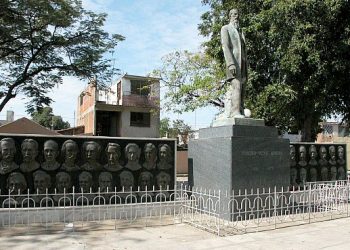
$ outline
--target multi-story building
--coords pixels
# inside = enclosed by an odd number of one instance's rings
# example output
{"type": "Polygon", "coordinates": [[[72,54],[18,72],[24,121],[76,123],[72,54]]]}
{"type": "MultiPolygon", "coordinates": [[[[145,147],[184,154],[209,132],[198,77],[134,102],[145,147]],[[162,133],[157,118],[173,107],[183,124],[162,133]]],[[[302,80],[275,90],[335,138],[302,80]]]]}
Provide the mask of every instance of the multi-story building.
{"type": "Polygon", "coordinates": [[[108,89],[97,89],[95,82],[90,82],[78,98],[77,125],[85,127],[85,134],[104,136],[133,137],[159,137],[159,128],[160,120],[159,116],[160,94],[159,79],[155,78],[131,75],[126,74],[108,89]]]}

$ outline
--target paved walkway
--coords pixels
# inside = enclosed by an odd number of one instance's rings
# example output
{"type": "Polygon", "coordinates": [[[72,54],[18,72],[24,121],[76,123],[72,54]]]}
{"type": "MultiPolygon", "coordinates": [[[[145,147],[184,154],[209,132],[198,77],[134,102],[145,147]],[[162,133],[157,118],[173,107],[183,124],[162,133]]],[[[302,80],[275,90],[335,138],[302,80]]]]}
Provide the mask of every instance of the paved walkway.
{"type": "Polygon", "coordinates": [[[350,249],[350,218],[344,218],[335,220],[285,228],[275,230],[231,236],[220,237],[185,224],[139,228],[129,228],[116,230],[86,227],[86,229],[73,232],[69,229],[64,231],[60,230],[49,232],[32,228],[18,227],[0,230],[0,249],[12,249],[16,250],[25,249],[31,250],[52,249],[100,249],[104,250],[113,249],[164,249],[168,250],[175,249],[255,249],[281,249],[285,250],[290,249],[350,249]]]}

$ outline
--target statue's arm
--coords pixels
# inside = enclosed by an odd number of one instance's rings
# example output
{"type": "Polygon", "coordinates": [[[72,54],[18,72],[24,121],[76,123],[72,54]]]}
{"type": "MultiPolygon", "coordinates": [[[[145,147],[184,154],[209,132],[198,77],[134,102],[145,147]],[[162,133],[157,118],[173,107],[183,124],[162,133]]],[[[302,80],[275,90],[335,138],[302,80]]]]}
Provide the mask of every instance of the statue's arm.
{"type": "Polygon", "coordinates": [[[229,69],[232,64],[234,67],[234,62],[232,50],[230,46],[230,40],[228,31],[226,26],[223,26],[221,29],[221,42],[224,55],[226,65],[229,69]]]}

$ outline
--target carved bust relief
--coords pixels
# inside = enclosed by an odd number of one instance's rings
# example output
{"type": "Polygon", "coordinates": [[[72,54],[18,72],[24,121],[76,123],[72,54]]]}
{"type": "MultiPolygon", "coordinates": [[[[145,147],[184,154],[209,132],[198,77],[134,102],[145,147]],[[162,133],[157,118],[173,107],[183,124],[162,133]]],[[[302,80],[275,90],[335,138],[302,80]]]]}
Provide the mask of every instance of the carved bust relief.
{"type": "Polygon", "coordinates": [[[327,151],[325,146],[321,146],[320,149],[320,157],[319,164],[321,167],[321,181],[328,181],[328,166],[327,155],[327,151]]]}
{"type": "Polygon", "coordinates": [[[297,181],[297,169],[293,167],[291,168],[290,169],[290,183],[292,187],[296,187],[298,186],[297,181]]]}
{"type": "Polygon", "coordinates": [[[99,176],[99,184],[100,192],[112,192],[114,190],[113,185],[113,177],[111,173],[107,172],[101,172],[99,176]]]}
{"type": "Polygon", "coordinates": [[[172,151],[169,145],[165,144],[161,144],[160,146],[159,144],[159,158],[158,169],[161,170],[167,170],[173,168],[173,165],[171,164],[172,158],[172,151]]]}
{"type": "Polygon", "coordinates": [[[121,149],[119,144],[115,143],[108,143],[106,148],[105,151],[107,158],[107,164],[104,165],[104,168],[109,171],[114,172],[120,171],[122,168],[119,161],[121,156],[121,149]]]}
{"type": "Polygon", "coordinates": [[[25,173],[32,172],[36,170],[40,167],[40,165],[36,160],[37,155],[38,155],[38,142],[32,139],[24,139],[21,145],[21,150],[23,158],[23,161],[20,166],[21,171],[25,173]]]}
{"type": "Polygon", "coordinates": [[[305,167],[307,166],[306,155],[306,150],[305,146],[301,145],[299,148],[299,160],[298,165],[301,167],[305,167]]]}
{"type": "Polygon", "coordinates": [[[82,192],[85,193],[89,193],[92,188],[93,181],[93,177],[92,177],[91,173],[87,172],[88,171],[84,171],[80,173],[79,178],[79,186],[82,192]]]}
{"type": "Polygon", "coordinates": [[[124,187],[124,191],[130,191],[134,186],[134,178],[133,174],[129,171],[127,170],[125,170],[121,172],[119,178],[120,176],[120,185],[123,189],[124,187]]]}
{"type": "Polygon", "coordinates": [[[157,150],[156,146],[152,143],[147,143],[144,147],[144,152],[145,162],[143,163],[143,167],[148,170],[153,170],[156,168],[157,162],[157,150]]]}
{"type": "Polygon", "coordinates": [[[318,178],[317,169],[318,164],[317,159],[317,150],[315,145],[311,145],[309,149],[309,153],[310,157],[309,163],[310,179],[311,182],[316,182],[318,178]]]}
{"type": "Polygon", "coordinates": [[[27,190],[27,183],[25,178],[24,175],[18,172],[14,172],[10,174],[9,175],[7,181],[7,188],[8,188],[10,193],[13,195],[25,193],[27,190]]]}
{"type": "Polygon", "coordinates": [[[7,199],[5,199],[2,205],[4,207],[13,207],[11,206],[19,207],[22,203],[24,197],[18,195],[23,194],[25,194],[27,190],[27,183],[25,178],[24,175],[18,172],[13,172],[11,173],[10,173],[7,179],[7,188],[12,196],[11,198],[7,199]]]}
{"type": "Polygon", "coordinates": [[[50,175],[45,172],[41,170],[39,170],[33,173],[34,186],[35,192],[37,192],[39,194],[44,194],[47,192],[45,191],[50,192],[49,190],[51,186],[51,179],[50,175]]]}
{"type": "Polygon", "coordinates": [[[84,142],[83,147],[83,154],[84,156],[86,161],[81,167],[82,170],[90,171],[94,171],[101,170],[102,166],[98,161],[100,156],[101,148],[101,147],[97,142],[93,141],[87,141],[89,142],[84,142]]]}
{"type": "Polygon", "coordinates": [[[61,152],[62,158],[63,156],[64,161],[62,164],[61,169],[66,171],[68,172],[72,172],[77,171],[80,169],[78,165],[76,163],[78,152],[78,146],[76,142],[72,140],[66,140],[62,145],[61,152]]]}
{"type": "Polygon", "coordinates": [[[69,174],[65,172],[60,172],[56,174],[56,184],[57,192],[60,193],[66,193],[71,191],[72,185],[71,178],[69,174]]]}
{"type": "Polygon", "coordinates": [[[329,157],[330,155],[329,163],[331,166],[335,166],[337,164],[336,157],[336,150],[335,145],[334,147],[333,145],[329,147],[329,157]]]}
{"type": "Polygon", "coordinates": [[[51,140],[47,140],[44,144],[44,149],[43,151],[45,160],[42,164],[42,169],[46,170],[47,171],[53,171],[57,170],[60,166],[60,165],[56,160],[59,151],[58,150],[58,145],[55,141],[51,140]]]}
{"type": "Polygon", "coordinates": [[[300,168],[299,173],[299,180],[300,180],[299,184],[300,186],[304,186],[306,183],[307,174],[307,170],[304,168],[300,168]]]}
{"type": "Polygon", "coordinates": [[[338,156],[337,164],[341,166],[344,166],[345,165],[344,152],[344,148],[342,146],[338,146],[337,150],[338,156]]]}
{"type": "Polygon", "coordinates": [[[137,144],[135,143],[129,143],[125,148],[125,156],[127,160],[127,164],[124,167],[132,171],[136,171],[141,169],[141,165],[139,163],[140,156],[141,154],[141,150],[137,144]]]}
{"type": "Polygon", "coordinates": [[[7,174],[19,168],[19,167],[14,161],[14,159],[16,151],[15,141],[11,138],[3,138],[0,142],[0,150],[2,158],[0,164],[0,174],[3,175],[7,174]]]}
{"type": "Polygon", "coordinates": [[[290,145],[290,167],[295,167],[296,165],[296,150],[294,145],[290,145]]]}
{"type": "Polygon", "coordinates": [[[153,177],[152,173],[148,172],[149,171],[144,171],[143,173],[142,171],[139,177],[138,186],[139,184],[140,190],[144,191],[147,190],[149,190],[148,191],[153,189],[153,177]]]}

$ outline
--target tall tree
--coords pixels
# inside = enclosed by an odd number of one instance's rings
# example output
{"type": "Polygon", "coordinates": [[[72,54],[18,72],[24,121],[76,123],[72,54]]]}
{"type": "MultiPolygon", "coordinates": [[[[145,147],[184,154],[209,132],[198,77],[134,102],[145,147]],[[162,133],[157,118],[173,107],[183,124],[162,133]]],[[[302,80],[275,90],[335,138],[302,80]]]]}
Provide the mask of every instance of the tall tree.
{"type": "Polygon", "coordinates": [[[179,119],[175,120],[172,121],[172,125],[169,118],[164,118],[160,120],[160,137],[176,138],[179,136],[183,136],[187,137],[188,135],[192,130],[191,126],[187,124],[182,120],[179,119]]]}
{"type": "MultiPolygon", "coordinates": [[[[277,1],[265,0],[250,1],[242,0],[203,0],[202,2],[210,6],[210,10],[202,15],[202,21],[199,27],[200,33],[210,39],[204,45],[206,54],[217,62],[222,70],[225,69],[220,40],[220,28],[228,22],[228,13],[230,9],[235,8],[239,9],[241,17],[241,26],[245,34],[249,66],[248,82],[246,87],[245,100],[246,106],[252,110],[253,116],[265,119],[267,125],[277,126],[282,130],[302,131],[303,141],[310,141],[314,139],[318,128],[318,122],[323,118],[336,113],[342,115],[348,122],[350,117],[350,87],[348,77],[350,70],[350,2],[341,0],[329,0],[325,1],[313,0],[304,1],[304,0],[277,1]]],[[[188,88],[181,86],[181,90],[188,88]]]]}
{"type": "Polygon", "coordinates": [[[61,83],[63,76],[75,76],[81,79],[95,79],[101,86],[115,73],[109,60],[103,57],[105,53],[113,50],[119,41],[124,40],[123,36],[116,34],[110,35],[103,30],[106,14],[97,14],[82,8],[81,1],[77,0],[2,0],[0,4],[0,112],[9,101],[20,93],[28,97],[27,109],[31,114],[36,109],[50,104],[52,100],[46,95],[51,88],[61,83]]]}
{"type": "Polygon", "coordinates": [[[166,90],[162,102],[162,109],[167,111],[171,110],[178,113],[192,111],[197,108],[212,105],[219,107],[219,108],[225,106],[220,96],[226,91],[222,82],[224,74],[220,66],[215,60],[204,53],[200,52],[176,51],[177,52],[170,53],[162,57],[162,66],[151,73],[152,76],[158,77],[161,79],[161,83],[166,90]]]}
{"type": "Polygon", "coordinates": [[[32,113],[32,120],[47,128],[56,130],[68,128],[70,127],[70,123],[63,121],[63,120],[61,116],[55,116],[51,107],[45,107],[37,111],[36,111],[32,113]]]}

